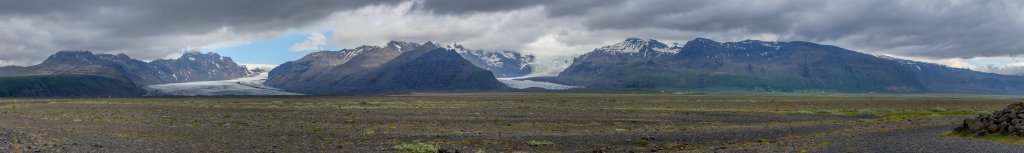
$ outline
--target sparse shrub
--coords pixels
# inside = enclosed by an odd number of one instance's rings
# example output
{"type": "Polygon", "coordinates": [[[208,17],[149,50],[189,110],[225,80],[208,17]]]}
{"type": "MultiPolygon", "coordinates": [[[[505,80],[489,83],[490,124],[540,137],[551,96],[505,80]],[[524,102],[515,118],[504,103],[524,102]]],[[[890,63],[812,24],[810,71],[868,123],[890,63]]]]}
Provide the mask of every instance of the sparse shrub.
{"type": "Polygon", "coordinates": [[[930,109],[930,110],[934,112],[945,112],[948,110],[942,107],[935,107],[930,109]]]}
{"type": "Polygon", "coordinates": [[[970,112],[974,112],[976,111],[970,108],[961,108],[959,109],[958,109],[955,111],[960,112],[968,113],[970,112]]]}
{"type": "Polygon", "coordinates": [[[337,106],[339,105],[331,104],[323,104],[319,106],[321,107],[319,108],[326,109],[339,109],[342,107],[337,106]]]}
{"type": "Polygon", "coordinates": [[[814,112],[803,110],[799,110],[801,111],[796,111],[792,113],[794,114],[815,114],[814,112]]]}
{"type": "Polygon", "coordinates": [[[539,140],[530,140],[532,141],[527,141],[526,143],[531,146],[538,147],[540,147],[552,145],[555,143],[549,141],[543,140],[537,141],[539,140]]]}
{"type": "Polygon", "coordinates": [[[688,145],[684,144],[668,144],[665,146],[669,149],[680,150],[684,150],[688,148],[688,145]]]}
{"type": "Polygon", "coordinates": [[[857,112],[858,115],[867,116],[872,116],[877,115],[877,112],[873,110],[869,109],[858,109],[857,112]]]}
{"type": "Polygon", "coordinates": [[[439,148],[434,145],[418,142],[413,144],[405,143],[396,145],[392,148],[400,152],[419,153],[435,153],[439,151],[439,148]]]}
{"type": "Polygon", "coordinates": [[[639,146],[646,147],[652,147],[657,145],[651,142],[645,141],[637,141],[633,143],[639,146]]]}
{"type": "Polygon", "coordinates": [[[884,109],[872,109],[875,110],[877,112],[884,112],[886,113],[897,112],[897,110],[888,108],[884,109]]]}
{"type": "Polygon", "coordinates": [[[823,110],[818,110],[814,112],[817,114],[824,114],[839,115],[843,115],[839,112],[834,110],[829,110],[821,109],[823,110]]]}

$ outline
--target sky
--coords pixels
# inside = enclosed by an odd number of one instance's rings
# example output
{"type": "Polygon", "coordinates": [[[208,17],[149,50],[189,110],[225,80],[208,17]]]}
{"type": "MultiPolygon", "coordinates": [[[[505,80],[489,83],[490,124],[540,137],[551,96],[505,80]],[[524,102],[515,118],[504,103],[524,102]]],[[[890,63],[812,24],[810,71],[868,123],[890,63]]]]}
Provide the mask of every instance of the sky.
{"type": "Polygon", "coordinates": [[[671,43],[684,43],[695,38],[708,38],[720,41],[762,40],[771,41],[807,41],[837,46],[870,54],[880,54],[990,72],[1009,74],[1024,74],[1024,2],[1017,0],[717,0],[515,0],[298,0],[290,1],[268,0],[100,0],[46,1],[0,0],[0,65],[37,65],[49,55],[61,50],[89,50],[99,53],[124,53],[134,58],[146,60],[178,57],[185,50],[196,50],[220,53],[244,64],[277,64],[297,59],[313,51],[353,48],[363,45],[381,45],[391,40],[422,42],[458,42],[469,48],[489,50],[511,50],[536,55],[540,61],[565,59],[630,38],[649,38],[671,43]]]}

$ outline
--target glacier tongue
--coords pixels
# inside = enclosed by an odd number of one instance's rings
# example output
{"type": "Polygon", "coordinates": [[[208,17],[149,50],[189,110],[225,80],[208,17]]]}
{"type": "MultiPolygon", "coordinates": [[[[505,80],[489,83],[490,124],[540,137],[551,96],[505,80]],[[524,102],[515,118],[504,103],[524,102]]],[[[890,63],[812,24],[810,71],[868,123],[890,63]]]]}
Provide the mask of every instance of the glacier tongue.
{"type": "Polygon", "coordinates": [[[501,82],[507,85],[512,88],[521,89],[531,88],[535,87],[540,88],[552,90],[563,90],[577,88],[577,87],[546,82],[527,80],[517,80],[518,78],[496,78],[501,82]]]}
{"type": "Polygon", "coordinates": [[[220,96],[243,95],[302,95],[295,93],[287,92],[279,89],[263,85],[268,76],[266,71],[250,77],[229,80],[192,82],[152,85],[144,87],[147,91],[147,96],[220,96]]]}

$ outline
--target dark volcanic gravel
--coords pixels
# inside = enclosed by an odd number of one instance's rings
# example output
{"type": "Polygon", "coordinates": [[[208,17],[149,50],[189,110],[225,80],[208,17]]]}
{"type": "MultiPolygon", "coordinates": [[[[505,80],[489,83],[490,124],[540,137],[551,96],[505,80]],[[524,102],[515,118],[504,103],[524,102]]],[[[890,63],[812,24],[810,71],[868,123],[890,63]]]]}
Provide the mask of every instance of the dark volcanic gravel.
{"type": "Polygon", "coordinates": [[[1024,151],[1024,145],[1018,145],[1004,144],[988,141],[967,139],[965,138],[952,138],[942,137],[942,134],[949,131],[955,126],[949,125],[937,126],[909,129],[896,130],[887,132],[881,132],[865,134],[862,138],[855,139],[837,140],[820,152],[912,152],[931,153],[948,152],[953,153],[976,152],[987,152],[991,153],[1002,152],[1020,152],[1024,151]]]}
{"type": "Polygon", "coordinates": [[[968,116],[949,113],[933,115],[928,109],[937,105],[949,108],[969,107],[978,110],[989,110],[1007,106],[1003,101],[984,103],[954,99],[936,103],[936,99],[918,98],[865,98],[865,102],[810,97],[608,96],[604,95],[540,96],[492,95],[461,97],[440,95],[435,96],[258,98],[71,99],[52,102],[42,101],[0,102],[0,152],[298,152],[395,152],[395,145],[421,143],[434,145],[449,151],[471,152],[803,152],[1012,152],[1023,150],[1022,146],[959,138],[945,138],[940,135],[950,130],[968,116]],[[924,113],[898,119],[889,119],[878,116],[848,114],[862,108],[904,110],[910,113],[924,113]],[[552,142],[545,146],[529,145],[531,141],[552,142]],[[827,113],[805,113],[817,110],[827,113]]]}

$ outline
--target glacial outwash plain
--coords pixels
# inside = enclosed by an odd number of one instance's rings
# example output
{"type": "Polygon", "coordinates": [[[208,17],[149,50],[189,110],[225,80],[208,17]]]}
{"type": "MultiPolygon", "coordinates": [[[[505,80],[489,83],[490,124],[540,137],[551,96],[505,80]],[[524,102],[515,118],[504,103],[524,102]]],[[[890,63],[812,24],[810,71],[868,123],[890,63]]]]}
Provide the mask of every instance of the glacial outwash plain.
{"type": "Polygon", "coordinates": [[[1010,152],[1024,148],[1014,142],[947,135],[965,118],[1000,109],[1011,103],[1024,100],[1014,96],[954,95],[925,94],[915,95],[857,94],[674,94],[640,93],[597,94],[589,93],[537,93],[506,92],[502,93],[421,93],[405,95],[326,97],[204,97],[100,98],[47,99],[37,98],[0,98],[0,150],[14,150],[52,152],[350,152],[627,152],[884,152],[896,150],[903,152],[1010,152]]]}

